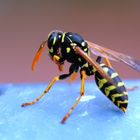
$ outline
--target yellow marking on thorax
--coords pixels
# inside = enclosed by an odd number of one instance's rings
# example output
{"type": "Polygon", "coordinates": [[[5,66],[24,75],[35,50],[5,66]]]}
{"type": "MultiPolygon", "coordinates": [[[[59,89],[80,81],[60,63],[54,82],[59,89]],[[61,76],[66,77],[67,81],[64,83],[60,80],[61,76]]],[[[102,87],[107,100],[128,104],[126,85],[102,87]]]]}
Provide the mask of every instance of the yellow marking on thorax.
{"type": "Polygon", "coordinates": [[[72,40],[70,44],[73,48],[74,47],[78,44],[72,42],[72,40]]]}
{"type": "MultiPolygon", "coordinates": [[[[87,67],[89,66],[88,63],[86,63],[80,68],[87,67]]],[[[79,59],[79,58],[78,57],[78,59],[79,59]]],[[[80,57],[80,59],[81,59],[81,58],[80,57]]]]}
{"type": "Polygon", "coordinates": [[[61,42],[62,41],[63,44],[65,36],[66,33],[63,33],[62,38],[61,42]]]}
{"type": "Polygon", "coordinates": [[[49,48],[49,52],[52,53],[53,53],[53,48],[52,46],[50,50],[49,48]]]}
{"type": "Polygon", "coordinates": [[[89,49],[85,48],[84,51],[85,52],[89,49]]]}
{"type": "Polygon", "coordinates": [[[67,54],[68,53],[72,50],[68,47],[66,49],[67,54]]]}
{"type": "Polygon", "coordinates": [[[53,46],[56,42],[56,35],[53,40],[53,46]]]}

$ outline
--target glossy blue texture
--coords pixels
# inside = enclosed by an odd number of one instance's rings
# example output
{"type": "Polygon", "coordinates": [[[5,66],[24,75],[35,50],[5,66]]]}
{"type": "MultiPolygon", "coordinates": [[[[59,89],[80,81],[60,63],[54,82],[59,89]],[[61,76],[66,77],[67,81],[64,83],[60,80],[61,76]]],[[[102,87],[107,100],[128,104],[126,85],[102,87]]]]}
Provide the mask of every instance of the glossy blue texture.
{"type": "MultiPolygon", "coordinates": [[[[97,88],[94,82],[87,81],[85,87],[85,96],[78,105],[75,109],[70,117],[63,126],[60,122],[63,117],[70,108],[78,96],[80,87],[80,82],[77,82],[70,84],[62,82],[59,82],[54,85],[48,94],[37,103],[35,105],[24,108],[21,108],[21,104],[25,102],[33,100],[36,97],[44,90],[47,84],[8,84],[0,85],[0,140],[80,140],[120,140],[140,140],[140,89],[136,89],[135,91],[129,92],[129,103],[127,112],[125,114],[118,110],[97,88]]],[[[137,85],[139,86],[140,81],[125,81],[125,83],[128,87],[137,85]]]]}

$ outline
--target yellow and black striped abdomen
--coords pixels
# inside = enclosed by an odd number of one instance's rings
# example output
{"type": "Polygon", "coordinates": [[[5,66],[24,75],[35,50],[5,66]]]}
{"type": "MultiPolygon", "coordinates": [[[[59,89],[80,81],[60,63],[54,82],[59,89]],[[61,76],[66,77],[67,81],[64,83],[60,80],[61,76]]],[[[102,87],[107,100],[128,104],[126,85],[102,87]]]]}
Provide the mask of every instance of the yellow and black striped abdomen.
{"type": "Polygon", "coordinates": [[[103,77],[98,73],[98,71],[95,72],[95,80],[97,85],[104,95],[110,99],[116,106],[124,112],[126,112],[127,107],[128,103],[128,95],[125,87],[124,84],[117,73],[111,68],[108,67],[104,64],[100,64],[104,71],[109,75],[116,85],[114,85],[109,82],[103,77]]]}

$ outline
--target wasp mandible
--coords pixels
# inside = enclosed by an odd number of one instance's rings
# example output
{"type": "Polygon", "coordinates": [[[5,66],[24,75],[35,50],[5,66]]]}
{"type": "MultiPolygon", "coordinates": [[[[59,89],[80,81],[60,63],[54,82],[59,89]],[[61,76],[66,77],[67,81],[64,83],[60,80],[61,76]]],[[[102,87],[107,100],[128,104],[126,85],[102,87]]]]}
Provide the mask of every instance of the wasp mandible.
{"type": "Polygon", "coordinates": [[[62,71],[64,66],[65,61],[71,63],[69,70],[69,73],[54,77],[53,79],[43,93],[38,97],[31,102],[29,102],[22,104],[22,107],[35,104],[38,101],[47,93],[55,82],[61,80],[65,79],[69,77],[73,80],[77,73],[80,72],[81,84],[79,97],[77,99],[66,115],[65,115],[61,121],[61,123],[64,123],[70,115],[76,106],[79,102],[82,96],[84,96],[84,85],[86,77],[86,76],[90,76],[95,75],[95,80],[98,87],[106,97],[112,101],[112,103],[116,105],[121,111],[126,112],[128,103],[128,94],[124,84],[120,78],[118,74],[112,67],[110,60],[119,61],[120,61],[126,64],[136,70],[140,72],[140,62],[133,58],[129,56],[98,45],[87,40],[83,39],[83,37],[76,33],[70,32],[64,32],[56,30],[51,32],[48,36],[48,39],[41,44],[33,60],[32,65],[32,70],[34,70],[37,63],[47,43],[49,55],[52,61],[57,65],[59,70],[62,71]],[[89,54],[90,52],[98,56],[96,61],[95,61],[91,58],[89,54]]]}

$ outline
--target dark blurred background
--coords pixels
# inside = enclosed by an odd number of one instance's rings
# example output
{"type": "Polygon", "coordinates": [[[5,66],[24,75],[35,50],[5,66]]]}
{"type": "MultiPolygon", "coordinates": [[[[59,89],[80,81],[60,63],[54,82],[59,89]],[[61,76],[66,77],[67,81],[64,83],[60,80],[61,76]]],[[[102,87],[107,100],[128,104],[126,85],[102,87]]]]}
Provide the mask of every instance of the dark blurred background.
{"type": "MultiPolygon", "coordinates": [[[[44,52],[37,66],[36,72],[32,73],[30,68],[32,60],[41,42],[47,38],[49,32],[54,29],[58,29],[64,31],[69,31],[76,32],[80,34],[86,39],[94,42],[101,45],[132,56],[140,60],[139,51],[140,53],[140,44],[139,40],[140,34],[140,0],[85,0],[33,0],[0,0],[0,82],[3,83],[11,82],[9,83],[26,82],[43,82],[47,81],[51,79],[58,74],[57,68],[51,61],[47,55],[47,48],[44,52]]],[[[113,63],[115,68],[120,74],[123,78],[140,78],[140,73],[136,72],[125,65],[120,63],[113,63]]],[[[65,71],[69,70],[66,67],[65,71]]]]}

